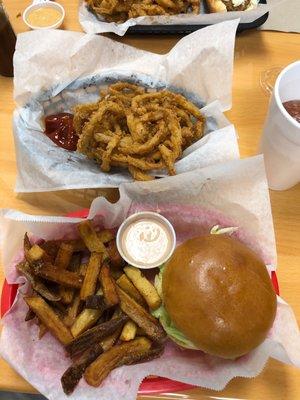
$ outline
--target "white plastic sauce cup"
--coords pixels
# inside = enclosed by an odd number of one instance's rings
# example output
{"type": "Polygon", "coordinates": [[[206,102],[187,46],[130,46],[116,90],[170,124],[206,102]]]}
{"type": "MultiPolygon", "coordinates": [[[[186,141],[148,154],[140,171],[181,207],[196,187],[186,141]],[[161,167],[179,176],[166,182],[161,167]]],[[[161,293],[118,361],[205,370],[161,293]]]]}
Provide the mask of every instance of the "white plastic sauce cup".
{"type": "Polygon", "coordinates": [[[292,100],[300,100],[300,61],[297,61],[284,69],[277,78],[272,95],[261,141],[260,150],[264,155],[267,176],[270,189],[279,190],[285,190],[290,188],[300,182],[300,123],[295,120],[286,110],[283,105],[284,102],[292,100]]]}
{"type": "Polygon", "coordinates": [[[143,269],[150,269],[160,266],[168,260],[174,251],[176,244],[176,235],[173,226],[166,218],[159,214],[154,212],[138,212],[127,218],[121,225],[118,230],[116,240],[117,247],[122,258],[130,265],[143,269]]]}
{"type": "Polygon", "coordinates": [[[28,6],[24,11],[22,16],[23,20],[28,27],[34,30],[45,29],[55,29],[59,28],[62,24],[65,17],[65,12],[64,7],[60,4],[56,2],[48,0],[33,0],[31,5],[28,6]],[[35,26],[31,25],[28,21],[28,16],[32,11],[36,9],[42,8],[44,7],[49,7],[54,9],[60,12],[61,16],[59,20],[55,23],[51,25],[44,27],[35,26]]]}

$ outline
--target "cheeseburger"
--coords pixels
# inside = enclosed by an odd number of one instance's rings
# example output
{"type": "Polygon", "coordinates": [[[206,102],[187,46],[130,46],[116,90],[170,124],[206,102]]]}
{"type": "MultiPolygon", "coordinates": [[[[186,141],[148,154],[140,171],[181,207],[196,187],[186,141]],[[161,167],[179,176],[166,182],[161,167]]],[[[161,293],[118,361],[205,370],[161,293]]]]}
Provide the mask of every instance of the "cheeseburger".
{"type": "Polygon", "coordinates": [[[156,279],[156,286],[162,297],[164,303],[154,314],[161,322],[168,335],[178,344],[186,348],[197,349],[209,354],[224,358],[232,359],[243,355],[255,348],[264,341],[273,323],[276,312],[276,296],[268,272],[264,263],[253,251],[237,240],[223,234],[217,235],[210,234],[191,239],[178,246],[169,260],[161,270],[156,279]]]}
{"type": "Polygon", "coordinates": [[[256,8],[258,4],[258,0],[206,0],[210,12],[213,13],[218,12],[239,11],[245,11],[250,10],[256,8]]]}

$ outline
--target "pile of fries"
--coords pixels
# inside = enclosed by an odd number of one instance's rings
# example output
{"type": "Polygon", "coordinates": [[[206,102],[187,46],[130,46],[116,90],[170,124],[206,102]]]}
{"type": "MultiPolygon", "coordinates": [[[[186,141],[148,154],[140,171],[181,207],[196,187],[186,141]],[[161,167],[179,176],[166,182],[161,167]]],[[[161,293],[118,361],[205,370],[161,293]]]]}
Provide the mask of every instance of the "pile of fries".
{"type": "Polygon", "coordinates": [[[78,224],[80,239],[64,241],[60,240],[49,241],[32,244],[27,234],[24,238],[24,261],[18,264],[18,271],[26,277],[31,285],[31,294],[23,297],[29,308],[25,320],[39,324],[39,339],[48,331],[65,347],[66,352],[72,361],[71,366],[66,370],[61,379],[63,389],[66,394],[71,394],[82,377],[92,386],[99,386],[115,367],[148,361],[162,354],[166,335],[159,322],[148,312],[161,306],[161,300],[155,288],[141,273],[139,269],[125,265],[117,250],[114,236],[110,230],[97,231],[90,220],[78,224]]]}
{"type": "Polygon", "coordinates": [[[93,12],[104,17],[108,21],[121,23],[131,18],[135,18],[141,16],[171,15],[190,13],[199,14],[200,10],[200,0],[86,0],[89,7],[93,12]]]}
{"type": "Polygon", "coordinates": [[[73,124],[79,139],[77,147],[78,151],[97,161],[104,172],[109,172],[112,166],[127,168],[135,180],[149,180],[153,179],[148,171],[166,169],[170,175],[176,174],[174,165],[176,160],[181,157],[183,150],[203,136],[205,120],[197,106],[187,100],[184,96],[165,90],[147,92],[144,87],[124,82],[118,82],[111,85],[106,89],[100,92],[101,97],[97,103],[82,104],[75,107],[73,124]]]}

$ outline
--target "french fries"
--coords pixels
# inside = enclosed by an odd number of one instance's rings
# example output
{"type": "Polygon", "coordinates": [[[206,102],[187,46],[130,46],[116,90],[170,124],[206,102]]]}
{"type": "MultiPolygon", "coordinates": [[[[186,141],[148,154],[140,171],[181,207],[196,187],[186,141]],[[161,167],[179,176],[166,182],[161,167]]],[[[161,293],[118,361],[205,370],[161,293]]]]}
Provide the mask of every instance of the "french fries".
{"type": "Polygon", "coordinates": [[[151,341],[144,337],[140,337],[131,341],[120,344],[113,347],[109,350],[98,357],[86,370],[84,374],[84,377],[87,383],[92,386],[98,387],[109,374],[112,370],[118,366],[124,365],[124,360],[128,362],[130,358],[133,359],[138,356],[140,357],[145,354],[150,350],[151,346],[151,341]]]}
{"type": "Polygon", "coordinates": [[[50,261],[53,265],[54,264],[58,251],[58,250],[60,246],[60,242],[55,240],[51,240],[40,244],[39,246],[42,248],[49,257],[49,263],[50,261]]]}
{"type": "Polygon", "coordinates": [[[112,278],[110,274],[110,270],[107,264],[103,264],[103,265],[100,272],[100,280],[105,300],[107,305],[111,307],[119,303],[119,298],[117,293],[116,286],[114,279],[112,278]]]}
{"type": "Polygon", "coordinates": [[[85,301],[85,304],[86,308],[95,309],[101,310],[104,311],[108,308],[108,306],[105,301],[104,296],[100,295],[91,295],[93,296],[88,296],[85,301]]]}
{"type": "Polygon", "coordinates": [[[120,278],[116,281],[117,285],[126,293],[142,306],[146,308],[147,305],[144,299],[140,293],[135,287],[125,274],[122,274],[120,278]]]}
{"type": "Polygon", "coordinates": [[[26,277],[31,284],[32,288],[43,297],[48,300],[53,302],[60,301],[61,299],[60,295],[49,289],[47,287],[38,277],[34,276],[32,271],[27,261],[23,261],[18,264],[16,268],[26,277]]]}
{"type": "Polygon", "coordinates": [[[145,300],[150,308],[154,310],[161,306],[161,299],[157,292],[155,288],[143,275],[139,269],[131,266],[127,266],[123,269],[126,275],[131,281],[138,290],[145,300]]]}
{"type": "Polygon", "coordinates": [[[83,283],[81,288],[80,295],[81,300],[85,300],[88,296],[94,295],[96,290],[96,286],[99,274],[101,267],[101,263],[103,255],[100,253],[95,253],[95,252],[91,254],[89,262],[87,268],[83,283]]]}
{"type": "Polygon", "coordinates": [[[120,338],[121,341],[129,341],[134,339],[136,335],[137,329],[137,325],[132,321],[128,321],[124,326],[121,333],[120,338]]]}
{"type": "Polygon", "coordinates": [[[106,253],[106,249],[103,243],[99,238],[96,231],[94,229],[90,220],[87,220],[82,222],[78,225],[78,229],[79,233],[85,244],[91,253],[93,252],[102,253],[106,253]]]}
{"type": "Polygon", "coordinates": [[[62,243],[64,243],[72,245],[74,252],[79,252],[87,250],[87,248],[83,240],[81,239],[74,239],[72,240],[66,240],[62,243]]]}
{"type": "Polygon", "coordinates": [[[60,379],[65,394],[71,394],[83,375],[90,385],[98,386],[113,369],[122,366],[147,361],[159,356],[163,350],[163,345],[166,335],[158,320],[153,317],[148,310],[157,308],[161,301],[154,287],[141,273],[138,269],[128,266],[124,268],[124,262],[117,249],[114,235],[111,230],[96,231],[91,221],[84,221],[77,226],[81,239],[63,240],[51,240],[32,245],[26,233],[24,237],[24,250],[25,260],[17,265],[18,271],[25,276],[31,285],[35,294],[23,297],[29,308],[25,320],[33,319],[38,326],[40,339],[48,331],[62,343],[72,362],[60,379]],[[85,264],[86,256],[89,256],[89,261],[85,264]]]}
{"type": "Polygon", "coordinates": [[[102,311],[101,310],[93,309],[89,309],[85,308],[77,317],[71,327],[71,332],[74,337],[78,336],[85,331],[93,326],[101,316],[102,315],[102,311]]]}
{"type": "Polygon", "coordinates": [[[68,307],[67,311],[68,321],[65,321],[65,324],[69,327],[70,327],[74,324],[75,320],[79,313],[81,301],[80,299],[79,292],[78,294],[74,293],[74,297],[72,302],[68,307]]]}
{"type": "Polygon", "coordinates": [[[59,248],[55,261],[55,263],[54,265],[62,269],[67,269],[70,263],[72,255],[74,250],[72,245],[67,243],[62,243],[59,248]]]}
{"type": "Polygon", "coordinates": [[[70,343],[66,346],[66,350],[72,358],[83,352],[93,345],[104,339],[104,338],[113,334],[118,329],[123,327],[126,322],[128,321],[128,317],[123,314],[120,316],[112,319],[108,321],[98,325],[88,330],[77,337],[70,343]]]}
{"type": "Polygon", "coordinates": [[[48,304],[38,295],[23,298],[29,307],[37,316],[43,325],[45,325],[48,330],[64,345],[66,345],[72,341],[73,337],[71,333],[67,327],[66,327],[58,316],[48,304]]]}
{"type": "Polygon", "coordinates": [[[97,233],[97,235],[100,241],[105,244],[106,243],[107,243],[114,239],[114,235],[111,230],[105,229],[97,233]]]}
{"type": "Polygon", "coordinates": [[[39,245],[35,244],[26,252],[26,253],[27,260],[31,263],[33,263],[39,261],[43,259],[47,259],[47,256],[45,252],[39,245]]]}
{"type": "Polygon", "coordinates": [[[41,277],[45,279],[63,285],[61,286],[71,287],[76,289],[80,289],[82,285],[82,277],[77,273],[66,270],[62,270],[58,267],[47,263],[41,263],[36,270],[36,274],[41,277]]]}
{"type": "Polygon", "coordinates": [[[117,248],[116,242],[115,240],[111,240],[110,242],[109,240],[107,247],[107,251],[110,262],[113,267],[120,268],[124,265],[124,262],[117,248]]]}
{"type": "Polygon", "coordinates": [[[61,379],[61,381],[64,392],[68,395],[72,393],[82,376],[86,368],[103,353],[103,349],[100,343],[96,343],[93,347],[89,349],[77,360],[66,370],[61,379]]]}
{"type": "Polygon", "coordinates": [[[119,295],[120,301],[120,307],[124,313],[128,315],[137,325],[143,329],[148,337],[157,342],[163,342],[166,338],[165,332],[157,320],[142,307],[123,291],[119,287],[117,290],[119,295]]]}

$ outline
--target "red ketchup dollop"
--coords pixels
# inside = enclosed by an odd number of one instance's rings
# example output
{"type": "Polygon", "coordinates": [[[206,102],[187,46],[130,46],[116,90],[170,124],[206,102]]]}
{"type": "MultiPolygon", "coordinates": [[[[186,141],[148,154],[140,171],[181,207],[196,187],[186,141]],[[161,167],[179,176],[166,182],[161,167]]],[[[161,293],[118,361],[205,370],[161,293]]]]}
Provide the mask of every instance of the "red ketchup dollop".
{"type": "Polygon", "coordinates": [[[283,103],[283,105],[286,110],[296,121],[300,123],[300,100],[290,100],[292,101],[287,101],[283,103]]]}
{"type": "Polygon", "coordinates": [[[50,115],[45,117],[45,134],[58,146],[71,151],[75,151],[77,148],[78,137],[73,126],[73,115],[69,113],[57,113],[59,114],[50,115]]]}

